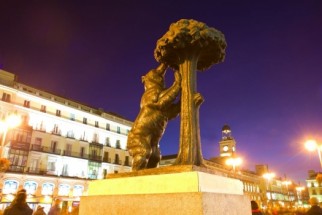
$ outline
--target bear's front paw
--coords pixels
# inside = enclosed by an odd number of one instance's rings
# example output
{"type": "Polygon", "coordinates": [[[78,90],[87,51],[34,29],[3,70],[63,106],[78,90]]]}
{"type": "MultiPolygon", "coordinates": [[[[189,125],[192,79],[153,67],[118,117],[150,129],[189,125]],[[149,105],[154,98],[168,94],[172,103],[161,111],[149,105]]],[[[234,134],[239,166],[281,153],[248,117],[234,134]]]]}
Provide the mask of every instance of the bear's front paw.
{"type": "Polygon", "coordinates": [[[204,101],[204,99],[200,93],[195,93],[194,96],[194,102],[197,107],[201,105],[204,101]]]}

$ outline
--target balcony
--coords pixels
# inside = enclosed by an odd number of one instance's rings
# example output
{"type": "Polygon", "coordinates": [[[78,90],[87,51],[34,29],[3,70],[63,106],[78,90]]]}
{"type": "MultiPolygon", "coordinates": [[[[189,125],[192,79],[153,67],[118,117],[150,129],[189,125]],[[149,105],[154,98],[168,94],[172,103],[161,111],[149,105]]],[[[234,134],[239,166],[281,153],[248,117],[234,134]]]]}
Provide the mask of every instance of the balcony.
{"type": "Polygon", "coordinates": [[[27,173],[34,174],[45,175],[47,171],[48,170],[37,168],[32,168],[28,167],[27,172],[27,173]]]}
{"type": "Polygon", "coordinates": [[[8,168],[7,172],[14,172],[23,173],[24,172],[24,168],[26,167],[22,166],[18,166],[12,165],[8,168]]]}
{"type": "Polygon", "coordinates": [[[105,157],[103,158],[103,162],[107,163],[111,163],[111,158],[105,157]]]}
{"type": "Polygon", "coordinates": [[[102,162],[102,156],[95,155],[89,154],[88,156],[89,160],[102,162]]]}
{"type": "Polygon", "coordinates": [[[66,150],[63,151],[63,156],[66,156],[78,158],[87,159],[89,158],[88,154],[83,153],[79,152],[74,152],[66,150]]]}
{"type": "Polygon", "coordinates": [[[121,165],[122,165],[122,161],[120,160],[115,159],[114,162],[114,164],[121,165]]]}
{"type": "Polygon", "coordinates": [[[31,149],[31,151],[35,151],[47,153],[59,155],[61,155],[61,150],[59,149],[55,149],[48,147],[43,146],[34,144],[32,144],[31,149]]]}
{"type": "Polygon", "coordinates": [[[51,133],[58,136],[61,136],[61,131],[59,130],[52,130],[52,132],[51,133]]]}

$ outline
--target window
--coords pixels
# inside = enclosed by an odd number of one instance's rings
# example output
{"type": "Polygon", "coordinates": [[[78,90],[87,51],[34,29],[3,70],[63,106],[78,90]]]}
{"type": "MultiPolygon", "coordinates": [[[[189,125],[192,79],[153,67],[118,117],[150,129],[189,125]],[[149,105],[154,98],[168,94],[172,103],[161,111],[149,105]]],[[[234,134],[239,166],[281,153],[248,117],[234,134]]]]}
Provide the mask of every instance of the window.
{"type": "Polygon", "coordinates": [[[73,130],[69,130],[67,133],[67,137],[70,138],[74,139],[74,134],[73,130]]]}
{"type": "Polygon", "coordinates": [[[87,124],[87,118],[84,117],[83,120],[83,124],[87,124]]]}
{"type": "Polygon", "coordinates": [[[98,173],[101,166],[101,164],[96,162],[93,162],[89,161],[88,166],[89,166],[88,171],[89,169],[88,174],[88,178],[93,179],[97,179],[98,173]]]}
{"type": "Polygon", "coordinates": [[[85,151],[85,147],[81,147],[80,154],[81,157],[84,157],[85,151]]]}
{"type": "Polygon", "coordinates": [[[70,116],[70,120],[75,121],[75,114],[72,114],[71,112],[70,116]]]}
{"type": "Polygon", "coordinates": [[[30,101],[26,100],[24,100],[24,107],[30,108],[30,101]]]}
{"type": "Polygon", "coordinates": [[[68,196],[70,191],[70,185],[66,184],[60,184],[59,186],[58,195],[61,196],[68,196]]]}
{"type": "Polygon", "coordinates": [[[72,144],[66,144],[66,151],[65,155],[69,155],[70,157],[72,149],[72,144]]]}
{"type": "Polygon", "coordinates": [[[6,93],[3,93],[2,97],[2,101],[10,102],[11,98],[11,95],[6,93]]]}
{"type": "Polygon", "coordinates": [[[46,113],[46,106],[45,105],[41,105],[41,107],[40,111],[46,113]]]}
{"type": "Polygon", "coordinates": [[[113,163],[118,164],[120,163],[119,156],[118,154],[115,154],[115,162],[113,163]]]}
{"type": "Polygon", "coordinates": [[[106,130],[110,130],[110,124],[108,122],[106,125],[106,130]]]}
{"type": "Polygon", "coordinates": [[[9,194],[16,193],[16,192],[18,188],[19,183],[17,181],[13,180],[6,180],[4,183],[3,194],[9,194]]]}
{"type": "Polygon", "coordinates": [[[109,152],[105,151],[104,152],[103,162],[109,162],[107,163],[111,162],[109,160],[109,152]]]}
{"type": "Polygon", "coordinates": [[[42,189],[41,194],[44,195],[52,195],[54,190],[54,184],[50,183],[45,183],[42,185],[42,189]]]}
{"type": "Polygon", "coordinates": [[[55,134],[60,135],[60,131],[58,125],[56,124],[54,124],[54,127],[52,133],[55,134]]]}
{"type": "Polygon", "coordinates": [[[32,194],[33,196],[36,192],[37,187],[37,183],[33,181],[28,181],[24,183],[24,189],[26,189],[27,193],[28,194],[32,194]]]}
{"type": "Polygon", "coordinates": [[[35,140],[35,145],[41,146],[42,142],[42,138],[36,137],[35,140]]]}
{"type": "Polygon", "coordinates": [[[58,110],[57,108],[56,112],[56,116],[59,116],[60,118],[61,114],[61,110],[58,110]]]}
{"type": "Polygon", "coordinates": [[[93,138],[92,142],[97,143],[99,143],[99,135],[96,133],[93,134],[93,138]]]}
{"type": "Polygon", "coordinates": [[[123,163],[127,166],[130,166],[129,157],[130,156],[126,156],[125,159],[125,163],[123,163]]]}
{"type": "Polygon", "coordinates": [[[81,196],[82,196],[83,190],[84,190],[84,186],[80,185],[74,185],[73,192],[73,196],[78,196],[76,197],[81,196]]]}
{"type": "Polygon", "coordinates": [[[117,133],[120,134],[121,132],[120,133],[121,130],[119,126],[117,126],[117,133]]]}
{"type": "Polygon", "coordinates": [[[57,150],[58,142],[56,141],[51,141],[51,148],[52,152],[55,152],[57,150]]]}
{"type": "Polygon", "coordinates": [[[97,121],[95,121],[95,127],[99,127],[99,122],[97,121]]]}
{"type": "Polygon", "coordinates": [[[121,147],[120,140],[116,140],[116,148],[120,149],[121,147]]]}
{"type": "Polygon", "coordinates": [[[110,146],[110,138],[108,137],[107,136],[105,142],[106,146],[110,146]]]}

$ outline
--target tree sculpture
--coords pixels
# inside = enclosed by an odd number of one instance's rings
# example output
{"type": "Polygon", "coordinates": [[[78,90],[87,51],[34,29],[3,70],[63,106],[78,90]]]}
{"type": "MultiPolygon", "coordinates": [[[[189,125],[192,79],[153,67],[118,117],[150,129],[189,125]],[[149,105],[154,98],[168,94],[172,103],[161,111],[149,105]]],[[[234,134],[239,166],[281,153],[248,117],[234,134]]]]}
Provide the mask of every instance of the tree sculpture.
{"type": "Polygon", "coordinates": [[[201,165],[203,160],[201,150],[199,124],[199,108],[203,100],[202,96],[196,92],[196,70],[202,71],[209,68],[214,64],[222,62],[225,56],[226,41],[223,34],[218,30],[209,27],[204,23],[193,20],[182,19],[177,22],[170,25],[169,31],[161,38],[157,41],[157,45],[154,54],[155,58],[159,63],[163,63],[180,72],[182,79],[181,109],[180,136],[180,145],[176,164],[186,164],[201,165]]]}

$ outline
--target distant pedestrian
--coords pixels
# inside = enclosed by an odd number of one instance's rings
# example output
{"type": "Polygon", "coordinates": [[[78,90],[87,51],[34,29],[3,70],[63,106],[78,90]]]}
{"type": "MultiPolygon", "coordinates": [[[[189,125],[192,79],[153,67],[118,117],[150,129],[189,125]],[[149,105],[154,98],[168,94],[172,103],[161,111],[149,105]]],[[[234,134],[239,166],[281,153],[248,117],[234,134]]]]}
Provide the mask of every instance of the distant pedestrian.
{"type": "Polygon", "coordinates": [[[315,197],[311,197],[309,200],[309,202],[311,206],[311,207],[307,212],[306,214],[309,215],[322,215],[322,210],[319,206],[319,200],[315,197]]]}
{"type": "Polygon", "coordinates": [[[60,206],[61,200],[57,198],[55,201],[53,206],[51,207],[49,212],[48,215],[61,215],[61,210],[60,206]]]}
{"type": "Polygon", "coordinates": [[[44,207],[40,206],[39,204],[36,210],[33,214],[34,215],[46,215],[46,213],[44,211],[44,207]]]}
{"type": "Polygon", "coordinates": [[[6,208],[3,214],[4,215],[32,215],[33,211],[28,205],[26,202],[26,198],[27,198],[26,192],[18,192],[15,199],[14,200],[11,205],[6,208]]]}
{"type": "Polygon", "coordinates": [[[263,215],[261,211],[260,212],[259,207],[256,201],[252,200],[251,203],[252,215],[263,215]]]}

